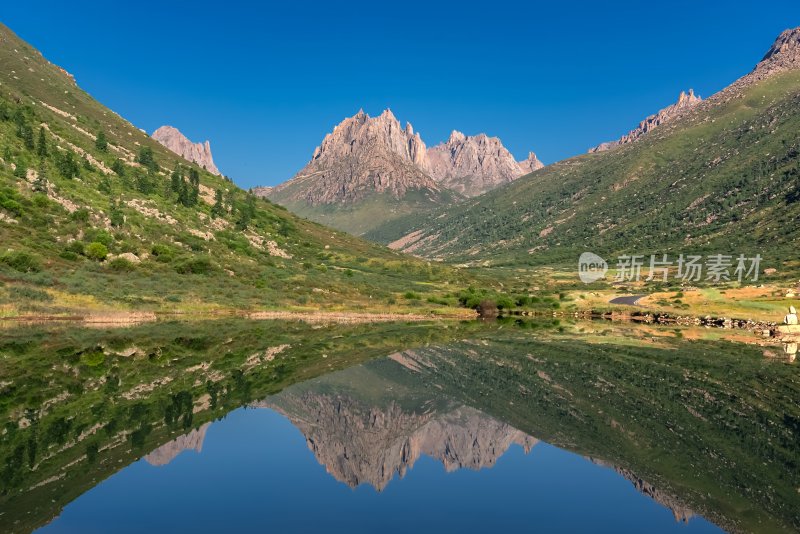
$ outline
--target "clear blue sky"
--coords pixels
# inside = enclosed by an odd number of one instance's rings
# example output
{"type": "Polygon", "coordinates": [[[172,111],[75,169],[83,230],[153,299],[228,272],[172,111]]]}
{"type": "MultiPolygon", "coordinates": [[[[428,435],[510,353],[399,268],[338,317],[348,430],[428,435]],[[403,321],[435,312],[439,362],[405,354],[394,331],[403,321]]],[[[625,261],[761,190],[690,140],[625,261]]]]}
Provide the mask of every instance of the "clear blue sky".
{"type": "Polygon", "coordinates": [[[138,2],[40,0],[33,2],[3,2],[0,19],[54,62],[75,74],[80,87],[148,133],[164,123],[176,126],[194,141],[210,139],[217,165],[243,187],[283,182],[306,163],[326,132],[362,107],[372,116],[389,106],[402,122],[410,121],[429,147],[447,138],[451,129],[498,136],[519,160],[533,149],[546,164],[573,155],[628,131],[645,116],[674,101],[680,89],[692,88],[705,97],[752,69],[781,30],[800,25],[797,1],[747,2],[548,2],[542,5],[493,1],[427,4],[408,2],[282,2],[279,6],[238,1],[138,2]]]}

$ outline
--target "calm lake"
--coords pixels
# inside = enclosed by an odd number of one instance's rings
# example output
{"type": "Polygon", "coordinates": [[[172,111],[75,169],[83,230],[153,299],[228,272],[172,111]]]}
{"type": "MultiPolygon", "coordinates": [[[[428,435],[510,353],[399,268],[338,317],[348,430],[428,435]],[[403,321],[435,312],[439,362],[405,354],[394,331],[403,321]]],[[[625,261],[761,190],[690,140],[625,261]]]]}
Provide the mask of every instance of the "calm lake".
{"type": "Polygon", "coordinates": [[[0,444],[0,532],[409,532],[482,532],[504,530],[556,532],[794,532],[800,529],[800,422],[798,369],[781,345],[722,331],[599,322],[519,321],[358,325],[310,325],[294,322],[232,320],[194,323],[162,322],[114,330],[70,326],[16,327],[0,330],[0,386],[4,424],[0,444]]]}

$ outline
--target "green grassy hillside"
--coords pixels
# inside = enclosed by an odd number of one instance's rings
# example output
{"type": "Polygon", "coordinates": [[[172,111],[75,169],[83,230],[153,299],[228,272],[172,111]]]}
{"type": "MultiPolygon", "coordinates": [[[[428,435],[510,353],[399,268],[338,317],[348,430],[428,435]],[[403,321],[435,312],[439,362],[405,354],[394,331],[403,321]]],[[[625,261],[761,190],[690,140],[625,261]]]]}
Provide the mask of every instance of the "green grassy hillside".
{"type": "Polygon", "coordinates": [[[278,307],[337,308],[391,307],[394,302],[423,305],[424,299],[404,300],[400,297],[408,291],[431,296],[450,281],[459,282],[458,272],[409,258],[294,216],[268,201],[251,196],[231,183],[179,158],[80,89],[69,74],[49,62],[5,27],[0,25],[0,244],[0,315],[122,308],[199,310],[218,307],[274,308],[278,307]]]}
{"type": "MultiPolygon", "coordinates": [[[[511,184],[418,221],[411,230],[421,230],[412,253],[431,258],[496,265],[573,265],[582,251],[592,251],[612,260],[619,254],[682,253],[760,254],[766,258],[762,266],[797,271],[797,251],[800,235],[796,221],[800,210],[800,70],[787,70],[751,83],[738,84],[698,106],[693,112],[651,132],[638,141],[607,152],[579,156],[549,166],[511,184]]],[[[387,243],[410,229],[401,227],[393,233],[385,227],[380,236],[387,243]]]]}
{"type": "Polygon", "coordinates": [[[269,198],[297,215],[346,232],[380,242],[380,229],[389,226],[393,228],[401,224],[404,229],[410,225],[404,221],[416,221],[440,207],[453,205],[461,200],[455,193],[446,191],[410,190],[402,197],[398,199],[387,193],[374,193],[355,203],[335,203],[312,206],[305,202],[292,202],[277,194],[269,198]]]}

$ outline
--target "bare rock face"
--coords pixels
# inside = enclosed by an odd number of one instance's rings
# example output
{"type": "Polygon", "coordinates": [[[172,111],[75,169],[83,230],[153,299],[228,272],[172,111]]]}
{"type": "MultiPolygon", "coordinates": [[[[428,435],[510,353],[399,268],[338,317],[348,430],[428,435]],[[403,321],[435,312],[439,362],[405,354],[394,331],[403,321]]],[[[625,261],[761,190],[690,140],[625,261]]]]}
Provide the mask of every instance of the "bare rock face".
{"type": "Polygon", "coordinates": [[[534,152],[529,152],[528,157],[524,160],[517,162],[524,174],[528,174],[536,170],[543,168],[544,164],[539,160],[534,152]]]}
{"type": "Polygon", "coordinates": [[[448,141],[429,150],[408,122],[404,128],[390,111],[386,110],[380,116],[372,118],[362,111],[340,123],[324,139],[314,152],[311,161],[290,180],[271,189],[257,188],[257,194],[282,202],[294,202],[303,201],[310,205],[342,203],[356,203],[372,192],[389,193],[397,199],[410,190],[451,191],[467,197],[477,195],[508,182],[543,166],[533,153],[524,162],[517,162],[499,139],[481,134],[471,137],[454,131],[448,141]]]}
{"type": "Polygon", "coordinates": [[[187,434],[179,437],[159,447],[144,457],[145,461],[154,466],[161,466],[169,464],[176,457],[181,453],[187,450],[193,450],[199,453],[201,452],[206,432],[211,423],[206,423],[199,428],[191,431],[187,434]]]}
{"type": "Polygon", "coordinates": [[[664,124],[673,120],[688,110],[693,108],[702,101],[701,97],[695,95],[693,90],[689,89],[688,93],[681,91],[677,102],[644,119],[638,126],[627,134],[621,137],[619,140],[603,143],[589,150],[590,154],[611,149],[621,145],[631,143],[635,141],[652,130],[664,124]]]}
{"type": "Polygon", "coordinates": [[[407,123],[404,129],[389,109],[373,119],[362,111],[340,123],[323,140],[321,145],[315,149],[311,161],[291,180],[272,189],[267,196],[292,201],[302,200],[311,205],[329,204],[338,202],[351,203],[358,201],[371,192],[388,193],[398,199],[410,190],[438,190],[438,186],[427,173],[426,147],[419,135],[414,133],[412,126],[407,123]]]}
{"type": "Polygon", "coordinates": [[[214,164],[209,141],[202,143],[193,143],[187,138],[177,129],[171,126],[162,126],[155,131],[151,137],[170,150],[187,160],[196,163],[215,175],[222,175],[214,164]]]}
{"type": "Polygon", "coordinates": [[[428,150],[429,167],[432,176],[443,188],[452,190],[468,197],[479,195],[498,186],[512,181],[543,166],[532,152],[527,160],[518,163],[497,137],[489,137],[483,133],[473,136],[466,136],[461,132],[453,131],[447,141],[428,150]]]}
{"type": "Polygon", "coordinates": [[[345,394],[332,394],[309,391],[302,393],[283,393],[259,405],[275,409],[287,416],[306,437],[307,444],[318,460],[334,478],[352,487],[369,484],[379,491],[384,489],[397,474],[402,478],[423,454],[439,460],[448,471],[466,468],[475,470],[492,467],[512,444],[519,444],[527,453],[539,441],[472,408],[460,407],[446,413],[406,411],[393,401],[386,407],[369,406],[345,394]]]}
{"type": "Polygon", "coordinates": [[[757,66],[755,70],[781,70],[792,69],[800,67],[800,28],[786,29],[779,36],[757,66]]]}

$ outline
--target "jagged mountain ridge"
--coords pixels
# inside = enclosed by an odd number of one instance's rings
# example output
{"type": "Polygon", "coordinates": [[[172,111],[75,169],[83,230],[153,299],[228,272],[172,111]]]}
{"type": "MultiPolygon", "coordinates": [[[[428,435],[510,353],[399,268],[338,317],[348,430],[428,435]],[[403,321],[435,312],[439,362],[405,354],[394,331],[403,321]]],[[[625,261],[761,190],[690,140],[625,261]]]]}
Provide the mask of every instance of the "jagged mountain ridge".
{"type": "Polygon", "coordinates": [[[254,193],[284,205],[298,214],[328,225],[357,234],[362,234],[384,223],[407,216],[412,216],[480,194],[516,179],[543,166],[532,151],[527,159],[518,163],[498,139],[484,135],[468,136],[454,131],[446,142],[428,149],[418,132],[407,122],[404,128],[389,109],[372,118],[362,110],[338,124],[315,150],[309,163],[291,179],[272,188],[254,187],[254,193]]]}
{"type": "Polygon", "coordinates": [[[222,174],[215,165],[211,151],[210,144],[208,140],[202,143],[194,143],[190,140],[176,128],[171,126],[166,125],[160,127],[154,131],[151,137],[170,150],[188,161],[199,165],[214,175],[221,176],[222,174]]]}
{"type": "Polygon", "coordinates": [[[348,395],[338,394],[317,394],[312,391],[297,395],[287,394],[268,401],[262,405],[281,412],[305,435],[308,447],[331,476],[351,487],[368,484],[381,492],[396,475],[402,478],[421,456],[425,455],[440,461],[448,472],[464,468],[475,470],[492,467],[512,444],[521,445],[527,453],[539,441],[507,425],[468,407],[460,407],[446,413],[406,411],[393,401],[386,407],[368,406],[348,395]]]}
{"type": "Polygon", "coordinates": [[[518,163],[497,137],[490,137],[482,133],[475,136],[467,136],[460,132],[454,130],[446,142],[431,148],[427,152],[428,160],[427,165],[433,178],[441,187],[452,190],[466,197],[476,196],[509,182],[544,166],[531,151],[527,159],[518,163]]]}
{"type": "Polygon", "coordinates": [[[637,127],[616,141],[605,142],[589,150],[590,153],[594,153],[612,149],[620,145],[631,143],[635,141],[652,130],[678,117],[684,112],[692,108],[701,102],[702,98],[695,95],[693,89],[689,89],[688,93],[681,91],[677,101],[673,104],[644,119],[637,127]]]}

